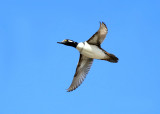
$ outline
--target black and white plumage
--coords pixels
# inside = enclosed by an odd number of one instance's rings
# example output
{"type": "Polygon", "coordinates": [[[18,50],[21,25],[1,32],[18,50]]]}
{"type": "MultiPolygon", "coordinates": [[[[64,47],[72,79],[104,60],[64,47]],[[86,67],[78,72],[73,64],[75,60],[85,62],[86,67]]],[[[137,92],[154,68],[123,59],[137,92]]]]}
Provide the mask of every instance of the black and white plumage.
{"type": "Polygon", "coordinates": [[[68,39],[66,39],[61,42],[56,42],[62,44],[69,46],[75,47],[80,53],[80,57],[79,60],[74,77],[70,86],[67,90],[68,90],[68,92],[75,90],[77,87],[81,85],[90,69],[93,62],[93,59],[97,59],[104,60],[111,62],[116,63],[118,62],[118,58],[114,55],[107,52],[103,49],[101,48],[101,44],[104,40],[108,32],[108,30],[105,24],[102,22],[101,24],[100,22],[100,27],[98,31],[87,41],[78,43],[68,39]]]}

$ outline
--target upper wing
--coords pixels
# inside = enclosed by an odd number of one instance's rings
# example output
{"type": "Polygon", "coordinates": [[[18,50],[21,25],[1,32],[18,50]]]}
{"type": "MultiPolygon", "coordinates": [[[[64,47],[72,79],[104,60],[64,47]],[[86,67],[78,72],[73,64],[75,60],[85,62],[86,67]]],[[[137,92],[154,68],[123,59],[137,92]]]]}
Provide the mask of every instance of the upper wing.
{"type": "Polygon", "coordinates": [[[87,41],[89,44],[98,45],[100,45],[103,41],[105,39],[106,35],[108,32],[107,26],[102,22],[101,24],[100,22],[100,27],[98,31],[87,41]]]}
{"type": "Polygon", "coordinates": [[[80,87],[80,85],[84,80],[87,74],[88,73],[93,62],[93,59],[86,57],[85,56],[80,54],[80,56],[78,64],[76,69],[76,73],[75,73],[74,77],[70,86],[67,90],[68,90],[68,92],[75,90],[79,85],[80,87]]]}

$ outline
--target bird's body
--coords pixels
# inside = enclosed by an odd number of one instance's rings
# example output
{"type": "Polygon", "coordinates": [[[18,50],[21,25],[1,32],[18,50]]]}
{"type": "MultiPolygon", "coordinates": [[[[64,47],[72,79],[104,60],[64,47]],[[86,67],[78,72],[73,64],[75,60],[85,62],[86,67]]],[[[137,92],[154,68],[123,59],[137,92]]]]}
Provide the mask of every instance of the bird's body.
{"type": "Polygon", "coordinates": [[[97,46],[95,45],[91,45],[86,42],[81,42],[80,44],[79,42],[76,48],[81,54],[89,58],[98,59],[106,59],[110,57],[107,55],[107,53],[106,55],[104,51],[97,46]]]}
{"type": "Polygon", "coordinates": [[[68,39],[63,40],[62,42],[58,42],[58,43],[63,44],[69,46],[71,46],[75,48],[80,52],[80,56],[79,60],[73,80],[69,88],[68,87],[68,92],[75,90],[84,80],[86,76],[89,71],[94,59],[96,59],[105,60],[113,63],[117,63],[118,62],[118,58],[114,55],[107,52],[103,49],[101,48],[101,44],[104,40],[108,31],[108,30],[105,24],[102,22],[101,24],[100,22],[100,27],[98,31],[88,40],[87,41],[78,43],[68,39]]]}

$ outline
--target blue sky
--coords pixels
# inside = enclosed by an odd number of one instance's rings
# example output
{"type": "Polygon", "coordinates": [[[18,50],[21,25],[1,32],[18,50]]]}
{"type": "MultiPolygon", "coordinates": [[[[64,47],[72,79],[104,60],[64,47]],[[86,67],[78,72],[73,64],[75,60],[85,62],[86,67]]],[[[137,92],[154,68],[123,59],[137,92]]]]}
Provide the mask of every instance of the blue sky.
{"type": "Polygon", "coordinates": [[[0,92],[0,114],[160,114],[160,70],[159,66],[160,62],[159,57],[160,59],[160,10],[159,6],[160,2],[157,0],[120,0],[110,0],[84,1],[86,0],[77,1],[73,0],[69,1],[61,0],[57,1],[51,0],[40,1],[36,0],[32,1],[33,0],[22,1],[18,0],[12,1],[6,0],[0,2],[0,92]],[[86,41],[98,30],[100,21],[104,21],[108,27],[109,31],[105,40],[102,45],[105,50],[116,55],[120,59],[116,65],[105,61],[95,60],[90,71],[82,85],[77,90],[68,93],[66,90],[70,85],[74,75],[77,63],[79,59],[79,53],[76,49],[55,43],[64,39],[71,39],[78,42],[86,41]]]}

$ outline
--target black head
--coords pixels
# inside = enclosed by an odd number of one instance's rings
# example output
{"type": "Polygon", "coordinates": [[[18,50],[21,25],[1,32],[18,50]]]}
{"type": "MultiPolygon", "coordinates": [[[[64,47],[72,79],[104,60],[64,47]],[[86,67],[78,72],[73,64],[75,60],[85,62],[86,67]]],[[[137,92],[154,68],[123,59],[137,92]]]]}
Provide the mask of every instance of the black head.
{"type": "Polygon", "coordinates": [[[62,44],[69,46],[71,46],[76,48],[76,47],[78,43],[73,41],[73,40],[66,39],[61,42],[57,42],[57,43],[62,44]]]}

